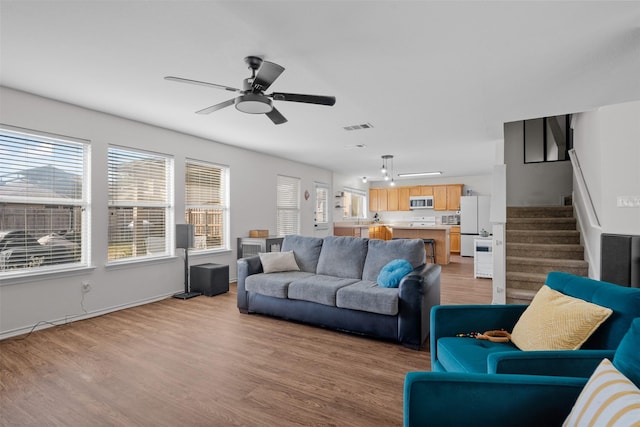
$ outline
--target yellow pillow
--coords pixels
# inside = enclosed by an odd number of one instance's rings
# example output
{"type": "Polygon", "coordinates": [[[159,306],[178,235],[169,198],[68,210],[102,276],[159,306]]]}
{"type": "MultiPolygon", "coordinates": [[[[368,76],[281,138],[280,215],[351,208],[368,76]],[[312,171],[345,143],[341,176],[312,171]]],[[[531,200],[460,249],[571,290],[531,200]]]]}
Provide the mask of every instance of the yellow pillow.
{"type": "Polygon", "coordinates": [[[511,336],[512,341],[520,350],[574,350],[579,348],[591,335],[611,314],[612,310],[583,300],[565,295],[544,285],[535,296],[529,306],[523,313],[514,327],[511,336]]]}

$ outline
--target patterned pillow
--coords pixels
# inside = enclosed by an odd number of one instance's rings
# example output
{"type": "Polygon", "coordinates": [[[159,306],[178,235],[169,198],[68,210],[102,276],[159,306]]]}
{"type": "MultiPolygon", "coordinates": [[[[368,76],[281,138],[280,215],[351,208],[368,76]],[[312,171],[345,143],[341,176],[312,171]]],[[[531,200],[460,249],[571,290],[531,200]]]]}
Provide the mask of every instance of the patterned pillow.
{"type": "Polygon", "coordinates": [[[611,314],[613,310],[580,299],[565,295],[544,285],[537,293],[529,306],[523,313],[514,327],[511,337],[512,341],[519,349],[527,351],[538,350],[574,350],[579,348],[591,335],[611,314]]]}
{"type": "Polygon", "coordinates": [[[640,425],[640,390],[628,379],[617,370],[608,359],[604,359],[592,375],[585,386],[564,423],[562,427],[575,427],[589,425],[607,427],[627,427],[640,425]]]}

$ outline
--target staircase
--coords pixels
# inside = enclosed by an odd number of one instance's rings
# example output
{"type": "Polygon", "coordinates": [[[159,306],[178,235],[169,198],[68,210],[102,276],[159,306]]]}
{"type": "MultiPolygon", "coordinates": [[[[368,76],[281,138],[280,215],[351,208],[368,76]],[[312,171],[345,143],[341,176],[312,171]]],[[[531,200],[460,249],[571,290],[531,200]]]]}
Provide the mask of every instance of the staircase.
{"type": "Polygon", "coordinates": [[[584,261],[584,249],[580,244],[580,234],[577,230],[572,206],[538,206],[534,207],[507,207],[506,242],[506,302],[512,304],[528,304],[545,281],[547,274],[552,271],[561,271],[583,276],[588,276],[588,263],[584,261]]]}

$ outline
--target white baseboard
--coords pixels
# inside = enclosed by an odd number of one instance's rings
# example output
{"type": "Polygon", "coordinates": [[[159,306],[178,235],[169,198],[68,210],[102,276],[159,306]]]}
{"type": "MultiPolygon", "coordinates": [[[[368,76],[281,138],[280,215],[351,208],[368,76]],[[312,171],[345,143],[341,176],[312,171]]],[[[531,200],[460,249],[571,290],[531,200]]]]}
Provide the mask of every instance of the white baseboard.
{"type": "Polygon", "coordinates": [[[73,322],[100,316],[105,314],[155,302],[171,297],[175,292],[170,293],[148,298],[125,304],[110,307],[85,313],[68,315],[62,318],[51,320],[43,320],[35,324],[6,331],[0,332],[0,340],[1,340],[35,331],[52,327],[64,325],[73,322]]]}

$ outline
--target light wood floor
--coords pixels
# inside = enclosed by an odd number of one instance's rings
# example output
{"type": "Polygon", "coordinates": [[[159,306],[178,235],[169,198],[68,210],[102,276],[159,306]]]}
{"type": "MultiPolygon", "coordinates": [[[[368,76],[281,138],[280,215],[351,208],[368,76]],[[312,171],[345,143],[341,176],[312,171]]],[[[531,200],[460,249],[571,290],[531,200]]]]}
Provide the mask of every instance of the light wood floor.
{"type": "MultiPolygon", "coordinates": [[[[0,426],[400,426],[402,422],[402,397],[404,376],[409,371],[429,369],[429,350],[414,351],[395,344],[256,315],[242,315],[236,310],[235,289],[232,285],[230,293],[210,298],[200,297],[185,301],[171,299],[33,333],[24,339],[14,338],[0,342],[0,426]]],[[[491,279],[472,279],[472,259],[453,257],[453,262],[442,270],[442,304],[491,303],[491,279]]]]}

